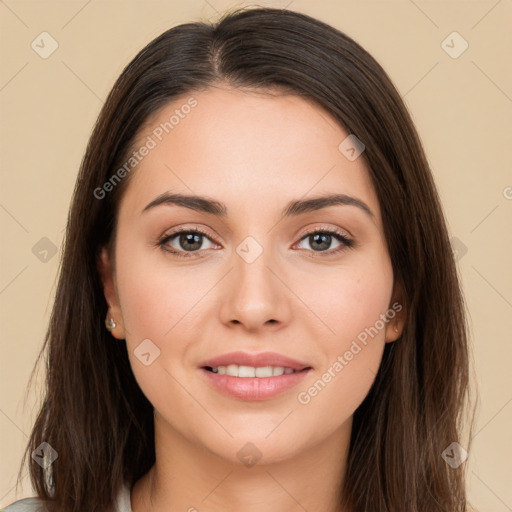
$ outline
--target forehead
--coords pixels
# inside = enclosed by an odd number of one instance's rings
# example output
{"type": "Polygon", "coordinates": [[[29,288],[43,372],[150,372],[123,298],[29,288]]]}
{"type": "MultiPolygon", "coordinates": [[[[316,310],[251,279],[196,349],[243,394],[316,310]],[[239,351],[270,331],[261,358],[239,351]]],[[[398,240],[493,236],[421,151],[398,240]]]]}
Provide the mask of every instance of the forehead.
{"type": "Polygon", "coordinates": [[[296,95],[275,91],[260,91],[213,87],[206,90],[181,96],[154,113],[139,131],[134,147],[135,151],[145,145],[152,148],[139,161],[134,169],[122,202],[139,211],[156,196],[166,191],[175,191],[209,196],[237,208],[242,206],[260,209],[274,205],[280,207],[290,200],[317,194],[338,192],[353,195],[365,201],[379,215],[378,203],[366,164],[362,157],[351,161],[340,151],[339,146],[349,135],[328,112],[311,101],[296,95]]]}

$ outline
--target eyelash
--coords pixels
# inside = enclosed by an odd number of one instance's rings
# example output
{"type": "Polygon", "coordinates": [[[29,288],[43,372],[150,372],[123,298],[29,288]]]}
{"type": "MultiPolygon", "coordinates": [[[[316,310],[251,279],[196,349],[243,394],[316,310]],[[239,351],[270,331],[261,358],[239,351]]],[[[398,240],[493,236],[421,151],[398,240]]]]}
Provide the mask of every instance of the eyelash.
{"type": "MultiPolygon", "coordinates": [[[[332,236],[341,243],[340,247],[332,250],[322,251],[311,251],[315,254],[329,256],[338,253],[354,246],[354,241],[348,238],[347,236],[336,230],[317,228],[304,234],[299,241],[299,242],[315,234],[326,234],[332,236]]],[[[189,229],[182,229],[163,236],[157,243],[157,245],[167,252],[182,258],[196,257],[195,253],[200,251],[175,251],[177,250],[167,248],[167,243],[179,235],[184,234],[199,234],[204,236],[214,242],[208,234],[200,229],[196,228],[189,229]]],[[[309,257],[319,257],[314,254],[309,257]]]]}

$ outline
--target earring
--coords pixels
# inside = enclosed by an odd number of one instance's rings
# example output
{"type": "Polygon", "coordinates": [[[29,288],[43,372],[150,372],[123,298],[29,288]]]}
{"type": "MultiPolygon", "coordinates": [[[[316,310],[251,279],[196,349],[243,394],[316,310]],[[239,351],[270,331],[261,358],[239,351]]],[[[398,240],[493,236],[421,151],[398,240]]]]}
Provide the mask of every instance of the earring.
{"type": "Polygon", "coordinates": [[[109,317],[105,322],[106,328],[110,331],[112,331],[117,325],[112,317],[109,317]]]}
{"type": "Polygon", "coordinates": [[[397,334],[399,331],[399,330],[397,326],[395,324],[394,329],[394,330],[397,334]]]}

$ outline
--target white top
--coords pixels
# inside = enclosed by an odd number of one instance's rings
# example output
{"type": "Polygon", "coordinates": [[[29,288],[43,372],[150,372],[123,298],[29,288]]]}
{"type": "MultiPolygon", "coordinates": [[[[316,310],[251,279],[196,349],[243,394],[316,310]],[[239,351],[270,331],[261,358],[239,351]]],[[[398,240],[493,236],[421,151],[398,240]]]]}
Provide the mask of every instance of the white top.
{"type": "MultiPolygon", "coordinates": [[[[42,499],[33,497],[19,500],[0,510],[0,512],[43,512],[42,506],[42,499]]],[[[132,512],[130,493],[130,487],[125,483],[119,491],[115,506],[115,512],[132,512]]]]}

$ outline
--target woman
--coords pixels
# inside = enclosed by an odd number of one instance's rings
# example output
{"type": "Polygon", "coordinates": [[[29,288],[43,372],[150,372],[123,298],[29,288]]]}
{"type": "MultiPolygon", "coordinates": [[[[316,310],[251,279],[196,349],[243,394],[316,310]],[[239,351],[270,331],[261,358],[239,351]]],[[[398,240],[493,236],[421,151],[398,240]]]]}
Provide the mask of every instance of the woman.
{"type": "Polygon", "coordinates": [[[398,93],[379,64],[351,38],[316,19],[287,10],[254,8],[232,12],[213,26],[196,22],[173,28],[149,43],[123,71],[104,105],[86,151],[73,196],[57,293],[44,348],[48,350],[46,395],[26,452],[38,499],[23,500],[7,508],[48,511],[281,510],[333,511],[467,511],[460,430],[468,388],[468,355],[462,297],[441,206],[418,135],[398,93]]]}

